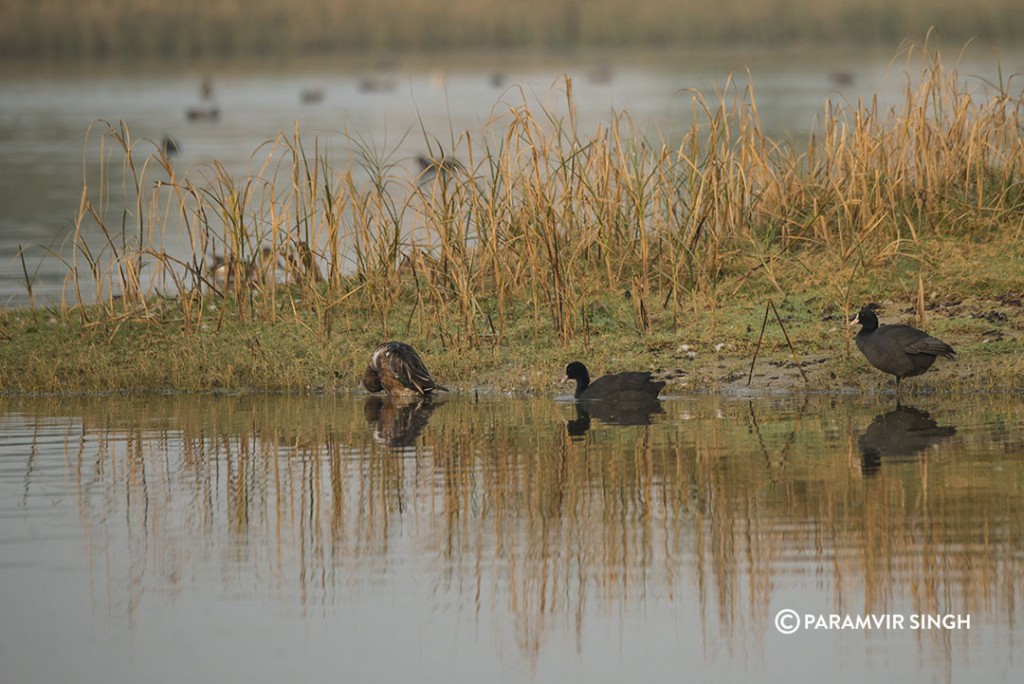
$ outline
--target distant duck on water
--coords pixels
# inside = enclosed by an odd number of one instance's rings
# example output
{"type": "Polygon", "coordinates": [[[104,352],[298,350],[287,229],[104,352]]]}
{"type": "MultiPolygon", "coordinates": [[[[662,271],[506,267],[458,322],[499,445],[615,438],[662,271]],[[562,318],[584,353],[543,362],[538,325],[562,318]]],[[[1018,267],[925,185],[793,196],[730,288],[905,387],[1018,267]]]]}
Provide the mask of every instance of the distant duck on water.
{"type": "Polygon", "coordinates": [[[180,153],[180,146],[174,138],[166,134],[161,141],[160,148],[162,152],[168,159],[176,156],[180,153]]]}
{"type": "Polygon", "coordinates": [[[372,352],[369,364],[364,373],[362,380],[364,387],[371,392],[385,391],[388,395],[409,397],[428,396],[437,391],[449,391],[434,381],[422,360],[412,347],[402,342],[392,341],[380,345],[372,352]]]}
{"type": "Polygon", "coordinates": [[[927,371],[938,357],[955,358],[955,351],[951,346],[942,341],[908,325],[896,324],[880,326],[876,314],[872,309],[864,308],[851,321],[851,325],[860,324],[862,327],[855,337],[856,345],[871,365],[884,372],[896,377],[896,392],[899,393],[901,379],[920,375],[927,371]]]}
{"type": "Polygon", "coordinates": [[[213,105],[209,106],[191,106],[186,109],[186,119],[191,122],[214,122],[218,120],[220,115],[220,107],[213,105]]]}
{"type": "Polygon", "coordinates": [[[465,171],[465,167],[457,158],[442,155],[438,157],[430,157],[423,155],[417,155],[416,161],[420,169],[419,173],[417,177],[420,182],[425,182],[439,176],[446,179],[457,173],[465,171]]]}

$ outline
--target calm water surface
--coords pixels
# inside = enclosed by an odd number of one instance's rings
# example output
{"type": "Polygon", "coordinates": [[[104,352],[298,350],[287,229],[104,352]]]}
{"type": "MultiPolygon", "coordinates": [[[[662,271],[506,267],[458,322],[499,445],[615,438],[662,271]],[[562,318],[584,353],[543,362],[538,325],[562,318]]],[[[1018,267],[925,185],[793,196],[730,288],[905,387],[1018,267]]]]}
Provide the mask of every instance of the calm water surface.
{"type": "Polygon", "coordinates": [[[912,407],[882,399],[673,397],[654,406],[627,411],[583,410],[565,402],[453,396],[437,404],[400,404],[354,394],[340,397],[227,397],[0,399],[0,670],[9,682],[323,681],[532,682],[597,681],[839,681],[1021,681],[1024,653],[1024,408],[1016,401],[979,399],[954,404],[923,397],[912,407]],[[905,620],[903,629],[778,631],[775,618],[786,608],[803,615],[889,616],[905,620]],[[918,615],[971,620],[967,628],[908,629],[918,615]]]}
{"type": "MultiPolygon", "coordinates": [[[[558,117],[566,114],[564,76],[572,78],[579,134],[586,139],[612,120],[614,112],[626,112],[651,141],[675,145],[692,124],[694,88],[714,102],[718,93],[741,93],[753,83],[763,130],[774,137],[802,136],[813,129],[825,103],[876,99],[881,110],[900,105],[908,82],[918,79],[924,64],[894,58],[898,49],[768,52],[717,51],[594,58],[477,59],[423,64],[395,64],[362,69],[347,65],[175,73],[160,72],[45,74],[0,74],[0,305],[21,305],[29,301],[19,249],[23,247],[36,301],[49,304],[60,298],[68,268],[49,253],[70,257],[65,245],[82,198],[83,177],[89,182],[91,202],[100,204],[106,190],[108,230],[119,231],[122,210],[134,210],[131,198],[126,201],[120,157],[109,140],[102,144],[103,121],[129,124],[139,168],[167,134],[181,146],[175,173],[205,187],[215,160],[240,183],[282,157],[282,150],[260,145],[300,129],[310,155],[315,147],[338,169],[349,168],[363,147],[397,165],[395,173],[416,174],[415,156],[426,152],[427,142],[448,151],[464,131],[473,136],[478,151],[487,131],[505,132],[509,108],[529,104],[536,118],[543,120],[542,105],[558,117]],[[218,107],[221,117],[215,122],[186,122],[186,110],[195,107],[218,107]],[[203,102],[199,86],[205,74],[212,79],[213,97],[203,102]],[[304,90],[322,94],[319,103],[302,103],[304,90]],[[367,93],[362,82],[371,78],[380,88],[367,93]],[[104,177],[99,174],[100,159],[110,161],[104,177]]],[[[977,43],[964,54],[958,70],[964,79],[997,81],[1000,62],[1004,78],[1024,71],[1024,51],[1003,45],[998,62],[990,47],[977,43]]],[[[180,258],[187,253],[184,235],[171,234],[147,243],[180,258]]],[[[106,239],[90,220],[83,226],[95,254],[105,253],[106,239]]],[[[145,188],[165,178],[152,164],[147,169],[145,188]]],[[[83,295],[91,302],[92,284],[82,277],[83,295]]],[[[951,68],[959,55],[949,51],[942,59],[951,68]]],[[[1011,81],[1011,93],[1020,94],[1020,78],[1011,81]]]]}

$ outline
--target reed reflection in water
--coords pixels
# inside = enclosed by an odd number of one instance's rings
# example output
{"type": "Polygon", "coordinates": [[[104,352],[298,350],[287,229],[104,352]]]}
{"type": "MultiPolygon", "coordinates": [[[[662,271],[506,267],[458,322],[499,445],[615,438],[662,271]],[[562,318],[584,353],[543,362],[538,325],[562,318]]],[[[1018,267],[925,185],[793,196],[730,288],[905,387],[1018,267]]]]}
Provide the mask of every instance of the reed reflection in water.
{"type": "Polygon", "coordinates": [[[1013,675],[1021,641],[1019,593],[1024,583],[1023,411],[1004,401],[929,406],[928,410],[827,398],[776,399],[672,398],[641,417],[591,414],[592,408],[550,401],[451,397],[442,402],[395,404],[377,397],[95,398],[80,401],[0,400],[0,588],[0,655],[15,681],[133,681],[159,671],[158,680],[217,676],[265,682],[293,671],[358,680],[565,680],[678,679],[682,671],[729,679],[761,673],[803,682],[821,676],[859,682],[867,672],[931,681],[969,673],[993,682],[1013,675]],[[971,630],[777,634],[772,619],[781,608],[822,614],[971,614],[971,630]],[[868,468],[862,450],[875,451],[868,468]]]}

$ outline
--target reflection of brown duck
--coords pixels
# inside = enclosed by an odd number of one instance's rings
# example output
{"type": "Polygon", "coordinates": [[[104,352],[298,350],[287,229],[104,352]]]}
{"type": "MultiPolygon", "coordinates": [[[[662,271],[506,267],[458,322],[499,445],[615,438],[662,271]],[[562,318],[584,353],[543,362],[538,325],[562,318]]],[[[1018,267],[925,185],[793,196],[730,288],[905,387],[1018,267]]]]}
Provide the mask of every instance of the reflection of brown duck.
{"type": "Polygon", "coordinates": [[[429,399],[419,398],[402,398],[369,396],[364,405],[364,417],[374,428],[374,437],[376,441],[390,447],[412,447],[427,425],[431,415],[439,404],[429,399]]]}
{"type": "Polygon", "coordinates": [[[402,342],[392,341],[377,346],[371,355],[370,362],[363,375],[362,383],[369,392],[378,392],[382,390],[393,396],[427,396],[436,391],[449,391],[434,381],[422,360],[412,347],[402,342]]]}
{"type": "Polygon", "coordinates": [[[882,456],[908,457],[950,439],[956,432],[955,427],[949,426],[940,427],[928,412],[913,407],[897,405],[895,410],[876,416],[860,437],[858,443],[862,456],[862,470],[869,474],[877,471],[880,466],[882,456]]]}

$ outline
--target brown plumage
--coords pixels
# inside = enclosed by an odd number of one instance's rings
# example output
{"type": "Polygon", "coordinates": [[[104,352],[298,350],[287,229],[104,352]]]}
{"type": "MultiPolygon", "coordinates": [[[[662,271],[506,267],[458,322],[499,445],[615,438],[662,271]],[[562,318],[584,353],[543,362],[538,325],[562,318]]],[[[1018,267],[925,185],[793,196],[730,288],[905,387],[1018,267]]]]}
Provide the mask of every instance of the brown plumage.
{"type": "Polygon", "coordinates": [[[857,347],[871,364],[879,370],[895,376],[897,393],[899,391],[901,379],[921,375],[930,368],[938,356],[954,358],[956,353],[951,346],[942,341],[908,325],[879,325],[875,312],[869,309],[864,309],[853,319],[851,324],[861,323],[862,328],[855,337],[857,347]]]}
{"type": "Polygon", "coordinates": [[[364,373],[362,381],[365,388],[371,392],[383,391],[392,396],[426,396],[436,391],[448,391],[446,387],[436,384],[421,359],[412,347],[402,342],[393,341],[379,345],[371,355],[370,362],[364,373]]]}

